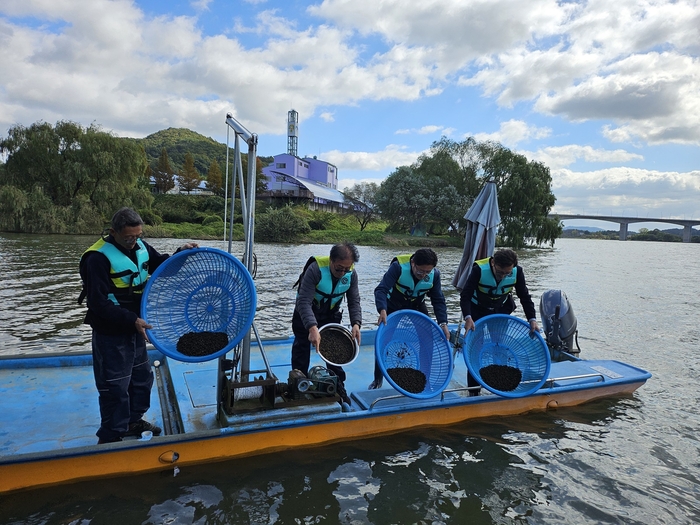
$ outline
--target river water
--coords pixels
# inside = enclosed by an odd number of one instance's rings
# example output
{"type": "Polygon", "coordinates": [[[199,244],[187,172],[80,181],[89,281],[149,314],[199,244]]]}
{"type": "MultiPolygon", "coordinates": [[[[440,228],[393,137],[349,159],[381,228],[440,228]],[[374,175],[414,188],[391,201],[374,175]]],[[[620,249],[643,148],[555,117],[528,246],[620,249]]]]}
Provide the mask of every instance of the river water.
{"type": "MultiPolygon", "coordinates": [[[[700,522],[700,427],[698,379],[700,375],[700,299],[693,268],[700,255],[699,244],[562,239],[552,248],[523,251],[520,256],[536,305],[545,289],[565,290],[577,315],[582,358],[618,359],[651,371],[654,376],[632,396],[603,400],[578,407],[516,417],[472,421],[449,428],[431,429],[295,452],[275,454],[155,474],[75,484],[0,497],[0,523],[7,524],[321,524],[602,524],[687,524],[700,522]]],[[[0,355],[89,350],[89,328],[81,324],[85,309],[75,303],[80,288],[77,259],[94,238],[0,234],[0,355]]],[[[265,335],[288,335],[294,297],[291,286],[309,255],[328,253],[329,245],[261,245],[256,246],[258,306],[256,325],[265,335]]],[[[397,250],[360,246],[359,272],[366,327],[376,320],[372,291],[397,250]]],[[[458,249],[438,249],[451,322],[458,322],[458,294],[449,284],[462,253],[458,249]]],[[[160,251],[171,252],[184,241],[157,239],[149,241],[160,251]]],[[[201,244],[226,249],[226,243],[208,241],[201,244]]],[[[240,256],[241,244],[234,244],[233,254],[240,256]]]]}

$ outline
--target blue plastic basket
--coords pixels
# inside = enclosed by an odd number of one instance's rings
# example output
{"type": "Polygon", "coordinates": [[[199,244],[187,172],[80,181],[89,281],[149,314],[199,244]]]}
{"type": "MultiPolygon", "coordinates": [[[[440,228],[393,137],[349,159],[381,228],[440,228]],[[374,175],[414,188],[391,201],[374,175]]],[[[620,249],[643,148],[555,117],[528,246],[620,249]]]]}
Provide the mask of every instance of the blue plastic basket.
{"type": "Polygon", "coordinates": [[[479,319],[475,324],[475,330],[468,333],[464,343],[463,352],[465,362],[472,376],[486,389],[496,394],[506,397],[517,398],[529,395],[541,388],[549,376],[551,361],[549,350],[543,338],[539,332],[530,333],[530,324],[523,320],[507,314],[494,314],[479,319]],[[502,365],[520,369],[522,379],[515,389],[506,391],[496,389],[484,381],[480,371],[490,365],[502,365]]]}
{"type": "Polygon", "coordinates": [[[380,325],[375,338],[375,357],[383,375],[391,386],[401,393],[409,397],[421,399],[434,397],[443,391],[449,384],[453,370],[453,358],[451,348],[441,328],[431,319],[423,313],[411,310],[401,310],[388,315],[386,325],[380,325]],[[396,384],[386,370],[394,368],[412,368],[423,373],[427,379],[424,390],[419,393],[409,392],[396,384]]]}
{"type": "Polygon", "coordinates": [[[246,267],[232,255],[221,250],[209,247],[184,250],[172,256],[159,266],[149,279],[144,289],[140,316],[154,328],[147,330],[148,338],[154,347],[169,357],[186,362],[201,362],[216,358],[226,353],[239,343],[251,327],[254,318],[257,297],[253,281],[246,267]],[[177,350],[177,343],[184,334],[202,332],[225,332],[228,337],[228,344],[216,352],[202,356],[192,356],[183,354],[177,350]]]}

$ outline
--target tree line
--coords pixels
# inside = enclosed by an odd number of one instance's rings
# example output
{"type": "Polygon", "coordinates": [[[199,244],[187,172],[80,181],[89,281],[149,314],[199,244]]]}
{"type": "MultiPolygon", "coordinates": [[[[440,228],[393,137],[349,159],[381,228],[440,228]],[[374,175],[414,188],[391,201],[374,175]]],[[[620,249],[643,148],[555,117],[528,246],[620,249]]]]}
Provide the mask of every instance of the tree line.
{"type": "Polygon", "coordinates": [[[93,125],[86,128],[71,122],[58,122],[55,126],[41,121],[28,127],[17,125],[10,128],[8,136],[0,142],[0,151],[6,159],[0,172],[0,230],[33,233],[92,233],[101,231],[106,217],[122,206],[130,206],[140,210],[150,210],[152,198],[146,173],[147,163],[143,149],[134,140],[117,138],[93,125]]]}
{"type": "MultiPolygon", "coordinates": [[[[148,224],[162,224],[163,208],[154,205],[154,194],[166,194],[177,182],[183,192],[192,192],[204,180],[217,201],[216,209],[223,209],[223,174],[218,158],[225,157],[225,146],[188,130],[166,130],[140,140],[116,137],[95,125],[85,128],[73,122],[58,122],[55,126],[40,121],[28,127],[15,125],[0,142],[0,151],[6,160],[0,167],[0,230],[33,233],[99,233],[115,210],[125,205],[136,208],[148,224]],[[166,141],[185,136],[187,147],[201,152],[199,161],[191,151],[175,150],[182,160],[180,169],[172,166],[166,141]],[[201,175],[202,158],[209,162],[206,176],[201,175]]],[[[555,201],[548,168],[493,142],[478,142],[472,138],[457,142],[443,137],[413,164],[396,168],[381,184],[361,183],[343,192],[361,231],[378,218],[387,223],[389,232],[407,233],[418,227],[430,235],[463,235],[466,224],[463,216],[487,180],[496,181],[501,219],[498,242],[517,248],[530,243],[553,243],[561,232],[560,221],[547,217],[555,201]]],[[[309,229],[302,212],[300,221],[291,221],[288,213],[261,206],[256,220],[263,238],[267,231],[273,238],[284,232],[286,242],[309,229]]],[[[264,188],[263,165],[273,159],[257,158],[258,188],[264,188]]],[[[198,212],[193,214],[205,220],[208,216],[198,212]]]]}
{"type": "Polygon", "coordinates": [[[380,184],[360,183],[347,190],[345,196],[353,205],[353,211],[362,229],[378,215],[390,223],[390,230],[398,232],[409,231],[419,225],[428,235],[463,234],[467,224],[464,215],[487,181],[495,181],[497,188],[501,223],[498,230],[500,244],[518,248],[530,243],[538,244],[553,243],[562,230],[559,220],[547,218],[556,200],[550,188],[552,181],[549,169],[542,163],[529,160],[494,141],[479,142],[471,137],[459,142],[444,137],[432,144],[430,150],[411,165],[398,167],[380,184]]]}
{"type": "MultiPolygon", "coordinates": [[[[127,205],[138,210],[148,225],[162,223],[162,218],[153,208],[154,194],[166,193],[178,184],[182,192],[191,193],[205,181],[205,188],[218,198],[224,195],[224,178],[217,156],[225,158],[225,146],[188,130],[166,130],[143,139],[119,138],[93,124],[86,128],[74,122],[60,121],[54,126],[42,121],[28,126],[14,125],[0,142],[0,159],[6,159],[0,166],[0,231],[35,233],[70,233],[83,234],[100,232],[115,210],[127,205]],[[209,160],[209,167],[204,177],[196,164],[195,156],[189,151],[182,153],[183,162],[179,168],[172,165],[166,147],[162,147],[156,161],[145,149],[153,150],[154,143],[163,143],[162,132],[170,142],[186,136],[185,144],[200,152],[199,163],[204,158],[209,160]]],[[[258,185],[262,185],[262,161],[258,161],[258,185]]],[[[247,170],[247,158],[243,157],[243,170],[247,170]]]]}

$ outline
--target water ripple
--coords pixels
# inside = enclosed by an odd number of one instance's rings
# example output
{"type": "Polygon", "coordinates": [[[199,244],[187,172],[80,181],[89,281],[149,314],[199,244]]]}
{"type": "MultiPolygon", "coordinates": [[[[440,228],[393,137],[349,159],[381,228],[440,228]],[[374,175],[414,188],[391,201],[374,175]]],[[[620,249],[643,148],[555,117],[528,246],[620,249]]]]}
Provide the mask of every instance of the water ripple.
{"type": "MultiPolygon", "coordinates": [[[[700,522],[700,427],[698,379],[700,364],[698,316],[700,297],[687,280],[663,279],[673,261],[697,261],[699,245],[570,240],[562,239],[553,250],[527,250],[521,257],[536,304],[545,289],[562,289],[567,293],[578,318],[579,340],[585,358],[622,360],[652,371],[654,377],[632,396],[597,401],[578,407],[516,417],[472,421],[459,425],[300,451],[185,468],[175,477],[173,471],[129,478],[128,482],[96,481],[24,493],[0,500],[3,523],[81,524],[110,522],[117,513],[122,523],[255,523],[278,524],[314,523],[557,524],[688,524],[700,522]]],[[[18,236],[0,235],[0,301],[0,354],[89,350],[90,329],[81,323],[86,309],[75,302],[80,286],[76,263],[94,237],[18,236]]],[[[261,245],[256,248],[258,264],[256,283],[259,299],[256,323],[265,335],[288,335],[295,294],[291,287],[309,255],[328,253],[329,245],[261,245]]],[[[372,292],[397,249],[360,247],[359,272],[365,327],[377,322],[372,292]]],[[[458,293],[448,285],[462,250],[438,250],[451,321],[458,321],[458,293]]],[[[172,252],[184,241],[156,239],[152,243],[161,251],[172,252]]],[[[224,242],[205,243],[225,250],[224,242]]]]}

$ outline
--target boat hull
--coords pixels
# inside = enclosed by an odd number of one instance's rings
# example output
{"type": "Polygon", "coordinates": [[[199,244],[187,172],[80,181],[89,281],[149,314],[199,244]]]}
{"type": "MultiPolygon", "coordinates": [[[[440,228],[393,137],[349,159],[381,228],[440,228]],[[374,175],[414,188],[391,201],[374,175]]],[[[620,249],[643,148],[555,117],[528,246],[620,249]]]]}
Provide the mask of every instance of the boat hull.
{"type": "MultiPolygon", "coordinates": [[[[191,364],[169,361],[156,351],[150,354],[158,380],[152,398],[151,416],[166,429],[163,436],[144,441],[135,439],[98,446],[94,434],[99,422],[89,354],[0,360],[0,393],[16,406],[0,417],[2,427],[11,430],[12,421],[24,414],[24,420],[37,422],[34,428],[5,436],[5,446],[0,448],[0,493],[112,476],[125,476],[294,449],[369,438],[416,429],[452,425],[479,418],[502,417],[577,405],[605,397],[630,395],[650,377],[649,372],[615,361],[581,361],[553,364],[549,382],[533,395],[517,398],[500,397],[486,392],[479,397],[470,397],[466,387],[466,368],[458,360],[450,387],[440,395],[429,399],[411,399],[388,387],[378,390],[368,390],[359,385],[372,375],[373,355],[367,347],[363,347],[357,368],[348,372],[347,390],[351,392],[352,408],[343,407],[333,398],[306,406],[291,406],[231,415],[217,414],[215,399],[209,399],[216,373],[215,363],[191,364]],[[73,394],[57,407],[47,393],[47,385],[54,385],[62,380],[62,395],[73,394]],[[36,411],[51,410],[43,423],[36,411]]],[[[285,360],[292,340],[277,340],[269,344],[266,353],[285,360]]],[[[274,366],[278,378],[289,372],[289,365],[279,364],[274,366]]],[[[52,387],[53,399],[58,395],[52,387]]]]}

